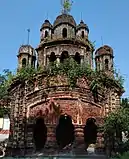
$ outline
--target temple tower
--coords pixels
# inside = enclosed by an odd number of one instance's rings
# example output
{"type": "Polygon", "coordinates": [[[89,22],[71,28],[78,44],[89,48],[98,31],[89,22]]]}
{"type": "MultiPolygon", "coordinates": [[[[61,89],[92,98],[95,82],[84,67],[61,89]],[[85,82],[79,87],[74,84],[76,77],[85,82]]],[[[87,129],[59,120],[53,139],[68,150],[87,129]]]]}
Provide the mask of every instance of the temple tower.
{"type": "Polygon", "coordinates": [[[95,55],[95,59],[96,67],[97,71],[105,71],[103,72],[110,74],[110,75],[112,74],[113,76],[113,57],[114,59],[113,53],[113,49],[109,46],[105,45],[96,50],[95,55]]]}
{"type": "Polygon", "coordinates": [[[35,67],[36,57],[35,50],[31,47],[33,46],[27,45],[22,45],[19,49],[17,57],[18,57],[18,69],[22,69],[21,68],[30,66],[31,67],[35,67]]]}

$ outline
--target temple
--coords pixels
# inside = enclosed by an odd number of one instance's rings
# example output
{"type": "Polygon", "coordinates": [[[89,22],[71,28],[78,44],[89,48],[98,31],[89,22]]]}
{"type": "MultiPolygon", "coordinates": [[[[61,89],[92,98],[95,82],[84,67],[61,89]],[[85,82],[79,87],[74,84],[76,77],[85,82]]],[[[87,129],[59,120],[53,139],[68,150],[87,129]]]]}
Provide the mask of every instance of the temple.
{"type": "MultiPolygon", "coordinates": [[[[97,125],[101,125],[103,122],[103,118],[111,111],[117,109],[120,105],[120,98],[122,94],[121,88],[117,85],[109,87],[105,86],[104,90],[99,90],[98,94],[96,99],[90,87],[90,80],[86,77],[84,77],[77,79],[76,88],[71,89],[69,85],[68,78],[65,74],[52,76],[48,76],[47,72],[37,75],[32,79],[23,81],[17,80],[12,84],[9,91],[11,98],[10,104],[11,110],[10,118],[11,122],[11,132],[9,140],[8,149],[8,153],[27,153],[31,152],[35,149],[37,140],[42,141],[39,145],[47,151],[48,147],[56,151],[60,145],[59,132],[56,131],[59,125],[65,125],[65,118],[69,121],[74,128],[74,137],[65,144],[74,143],[76,148],[78,147],[79,143],[84,143],[84,129],[87,120],[94,119],[97,125]],[[46,132],[46,139],[39,138],[41,139],[34,138],[34,131],[38,137],[40,136],[40,132],[46,132]],[[40,127],[39,132],[37,127],[35,131],[33,130],[36,125],[40,127]]],[[[40,29],[40,42],[36,49],[29,45],[23,45],[19,48],[18,55],[18,71],[26,66],[29,67],[41,68],[45,71],[51,63],[63,64],[67,58],[73,59],[77,64],[82,66],[86,64],[92,69],[98,72],[104,72],[113,78],[113,49],[107,45],[102,46],[95,51],[93,46],[88,37],[90,30],[87,24],[82,19],[78,25],[73,16],[69,14],[69,5],[67,1],[65,1],[65,6],[61,14],[57,16],[53,24],[47,19],[45,20],[40,29]],[[95,60],[93,57],[95,52],[95,60]],[[93,64],[95,61],[95,69],[93,64]]],[[[96,147],[99,146],[100,133],[97,134],[96,147]]],[[[66,130],[64,127],[65,132],[72,130],[68,126],[66,130]]]]}

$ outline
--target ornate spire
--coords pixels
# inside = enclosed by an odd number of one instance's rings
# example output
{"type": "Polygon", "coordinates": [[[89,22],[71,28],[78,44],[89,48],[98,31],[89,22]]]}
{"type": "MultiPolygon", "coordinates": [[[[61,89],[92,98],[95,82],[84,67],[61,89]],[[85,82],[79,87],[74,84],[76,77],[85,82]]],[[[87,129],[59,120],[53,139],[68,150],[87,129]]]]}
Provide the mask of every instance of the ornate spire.
{"type": "Polygon", "coordinates": [[[70,2],[70,0],[61,0],[62,8],[62,14],[68,14],[70,12],[73,1],[70,2]]]}

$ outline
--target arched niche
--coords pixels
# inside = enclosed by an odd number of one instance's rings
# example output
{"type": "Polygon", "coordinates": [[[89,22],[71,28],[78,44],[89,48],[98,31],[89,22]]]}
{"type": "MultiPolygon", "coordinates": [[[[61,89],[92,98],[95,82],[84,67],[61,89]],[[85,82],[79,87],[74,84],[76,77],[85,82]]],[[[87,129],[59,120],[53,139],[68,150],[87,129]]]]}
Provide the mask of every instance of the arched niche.
{"type": "Polygon", "coordinates": [[[109,70],[109,63],[108,59],[105,59],[105,70],[109,70]]]}
{"type": "Polygon", "coordinates": [[[97,127],[95,118],[89,118],[86,120],[86,124],[84,128],[84,141],[86,146],[86,150],[90,144],[95,144],[97,139],[97,130],[98,128],[97,127]]]}
{"type": "Polygon", "coordinates": [[[35,145],[37,151],[39,151],[43,149],[47,139],[47,128],[44,122],[44,118],[43,117],[40,117],[36,118],[36,120],[34,126],[33,133],[33,137],[35,145]]]}
{"type": "Polygon", "coordinates": [[[62,32],[62,36],[63,38],[67,38],[67,29],[65,28],[63,28],[62,32]]]}
{"type": "Polygon", "coordinates": [[[74,57],[74,59],[79,65],[81,62],[81,58],[79,53],[77,51],[74,57]]]}
{"type": "Polygon", "coordinates": [[[59,123],[56,128],[56,137],[57,143],[60,149],[61,149],[70,144],[72,145],[74,141],[75,137],[74,130],[74,125],[72,124],[72,120],[71,116],[67,115],[61,115],[59,119],[59,123]]]}
{"type": "Polygon", "coordinates": [[[48,37],[48,32],[49,31],[45,30],[45,37],[44,35],[45,38],[48,37]]]}
{"type": "Polygon", "coordinates": [[[60,62],[64,62],[65,59],[69,58],[69,56],[68,51],[63,51],[60,58],[60,62]]]}
{"type": "Polygon", "coordinates": [[[22,67],[25,67],[27,64],[26,58],[23,58],[22,61],[22,67]]]}
{"type": "Polygon", "coordinates": [[[57,61],[56,60],[56,56],[54,52],[51,52],[51,54],[49,60],[51,62],[57,61]]]}
{"type": "Polygon", "coordinates": [[[84,38],[85,34],[83,30],[81,33],[81,37],[84,38]]]}

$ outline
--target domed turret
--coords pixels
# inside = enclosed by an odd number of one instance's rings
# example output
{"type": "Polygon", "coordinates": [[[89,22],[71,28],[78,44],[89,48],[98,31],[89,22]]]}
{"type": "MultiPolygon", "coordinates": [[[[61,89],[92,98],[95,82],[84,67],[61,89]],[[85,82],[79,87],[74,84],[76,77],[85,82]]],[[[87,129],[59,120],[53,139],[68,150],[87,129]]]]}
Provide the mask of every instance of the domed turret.
{"type": "Polygon", "coordinates": [[[47,28],[52,29],[52,26],[50,22],[48,21],[50,20],[45,20],[41,27],[40,31],[43,29],[47,28]]]}
{"type": "Polygon", "coordinates": [[[88,27],[83,21],[82,19],[80,23],[76,28],[76,34],[77,36],[81,36],[82,38],[87,37],[88,37],[89,32],[89,28],[88,27]]]}
{"type": "Polygon", "coordinates": [[[40,41],[41,40],[42,42],[43,39],[48,37],[49,36],[50,38],[52,31],[52,26],[50,22],[48,21],[50,20],[45,20],[41,27],[40,31],[41,35],[40,41]]]}
{"type": "Polygon", "coordinates": [[[35,65],[36,58],[36,54],[34,48],[30,45],[22,45],[19,49],[18,54],[17,58],[18,57],[19,68],[26,67],[27,65],[32,66],[34,67],[35,65]]]}
{"type": "Polygon", "coordinates": [[[110,46],[106,45],[103,46],[98,49],[97,49],[95,53],[96,57],[99,56],[104,55],[108,55],[113,56],[113,50],[110,46]]]}
{"type": "Polygon", "coordinates": [[[54,22],[53,27],[53,34],[54,32],[53,36],[56,38],[71,38],[75,37],[76,22],[75,21],[73,17],[74,16],[68,15],[70,14],[66,14],[62,13],[64,14],[59,15],[54,22]]]}
{"type": "Polygon", "coordinates": [[[63,15],[59,15],[54,22],[53,27],[54,28],[62,24],[68,24],[73,27],[76,27],[76,23],[73,17],[74,16],[72,16],[68,14],[61,14],[63,15]]]}
{"type": "Polygon", "coordinates": [[[113,54],[113,50],[110,46],[106,45],[103,46],[96,50],[95,54],[95,58],[96,66],[97,71],[101,71],[104,70],[106,72],[110,72],[108,71],[113,72],[113,58],[114,58],[113,54]]]}

